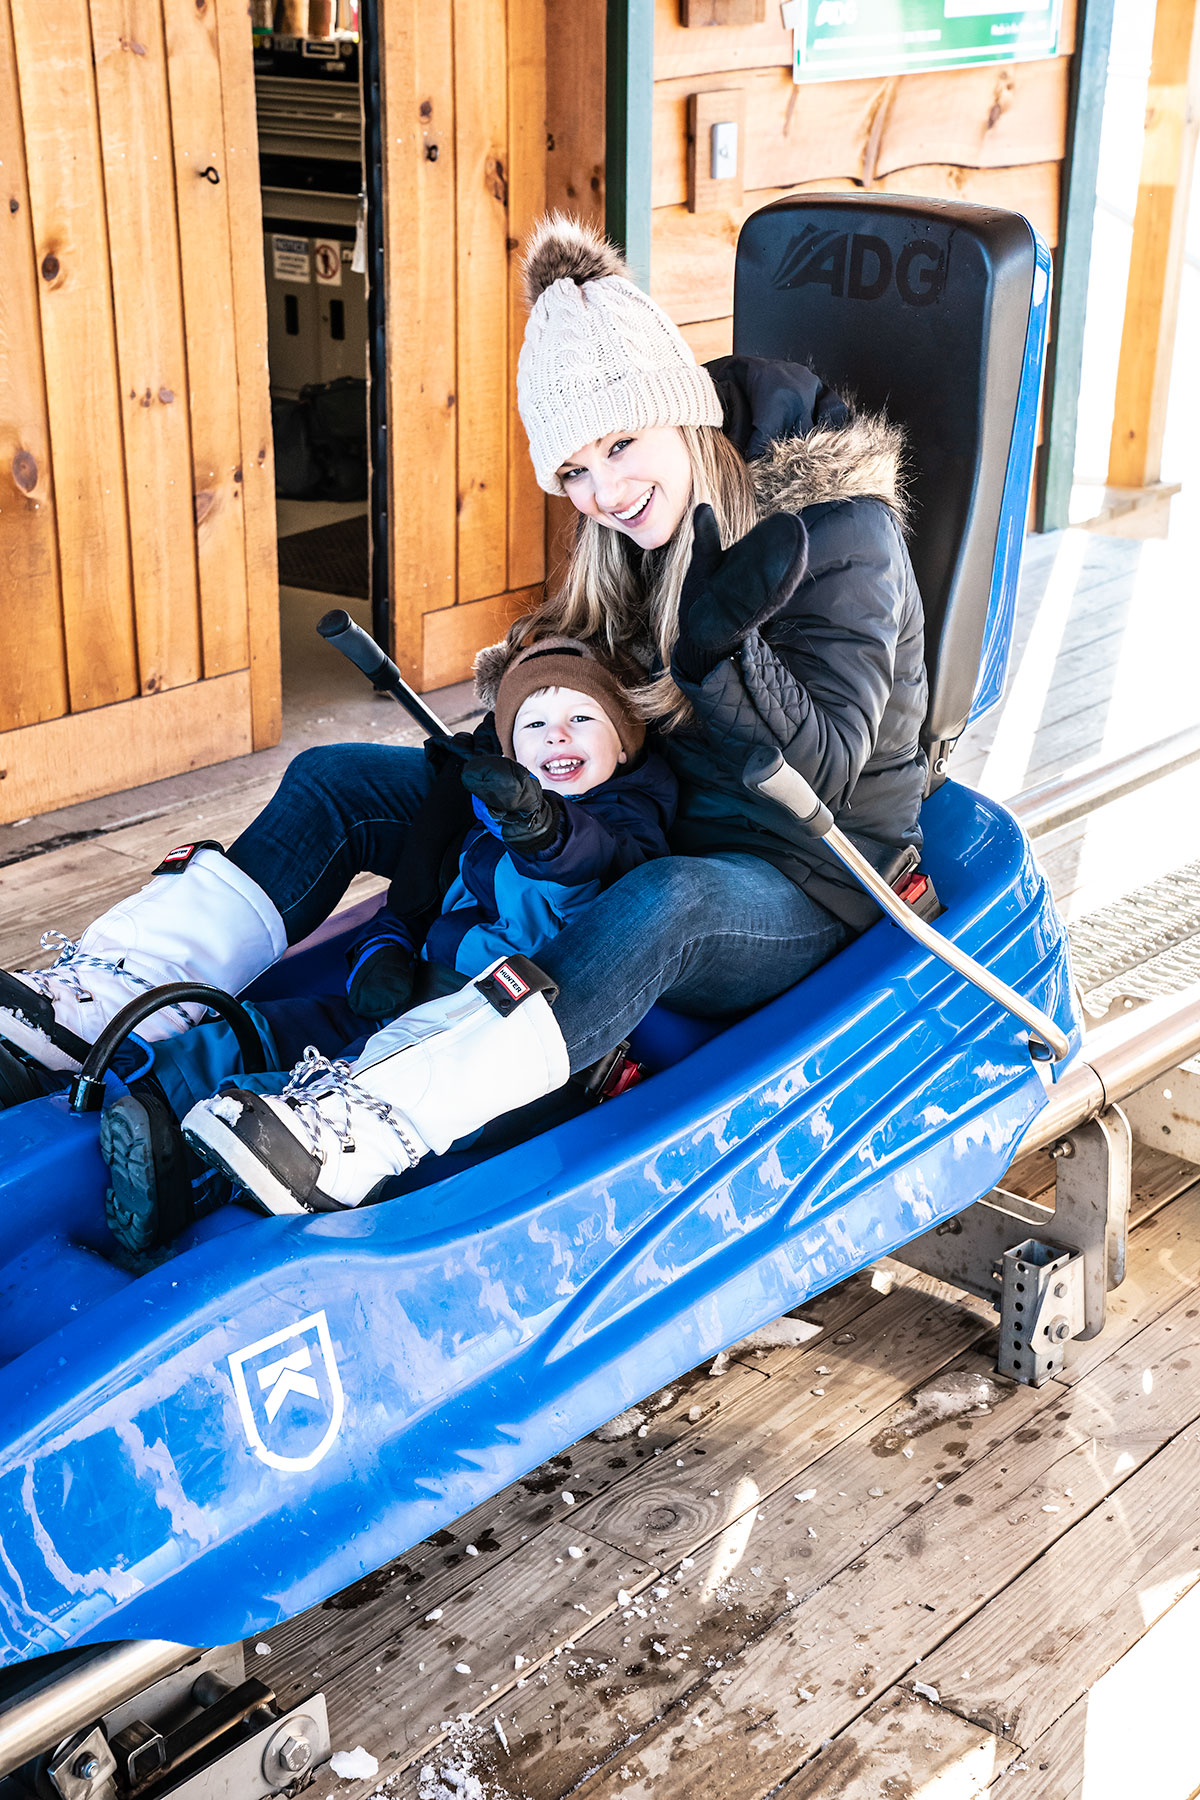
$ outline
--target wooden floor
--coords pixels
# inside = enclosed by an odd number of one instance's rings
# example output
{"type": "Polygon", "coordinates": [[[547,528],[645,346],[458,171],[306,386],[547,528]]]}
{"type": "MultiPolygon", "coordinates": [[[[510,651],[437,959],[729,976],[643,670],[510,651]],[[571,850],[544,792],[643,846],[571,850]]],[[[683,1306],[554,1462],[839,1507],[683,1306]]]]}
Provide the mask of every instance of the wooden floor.
{"type": "MultiPolygon", "coordinates": [[[[991,1311],[892,1264],[861,1276],[801,1310],[816,1334],[792,1347],[735,1349],[723,1373],[702,1368],[647,1402],[625,1436],[593,1436],[323,1607],[247,1646],[248,1665],[287,1701],[324,1689],[336,1752],[370,1751],[379,1772],[346,1781],[324,1768],[308,1793],[352,1800],[561,1800],[561,1796],[837,1800],[1186,1800],[1200,1790],[1200,1742],[1192,1715],[1200,1642],[1200,1192],[1172,1158],[1142,1155],[1128,1275],[1098,1340],[1073,1346],[1065,1374],[1035,1393],[996,1381],[991,1311]]],[[[1194,723],[1198,638],[1194,579],[1169,546],[1072,533],[1030,544],[1005,707],[963,738],[954,774],[1003,797],[1091,758],[1108,758],[1194,723]]],[[[166,846],[199,834],[229,839],[266,798],[268,781],[211,803],[61,847],[0,872],[0,963],[22,964],[48,924],[70,932],[137,883],[166,846]]],[[[1200,771],[1187,770],[1038,844],[1064,912],[1075,917],[1200,854],[1200,771]]],[[[1045,1159],[1022,1176],[1026,1192],[1050,1178],[1045,1159]]]]}
{"type": "Polygon", "coordinates": [[[561,1796],[838,1796],[842,1800],[954,1800],[985,1793],[1028,1800],[1185,1800],[1200,1782],[1200,1756],[1189,1702],[1200,1641],[1200,1560],[1196,1495],[1200,1477],[1200,1190],[1192,1189],[1134,1229],[1128,1274],[1100,1339],[1076,1346],[1066,1374],[1036,1392],[997,1381],[989,1312],[885,1264],[801,1310],[821,1331],[800,1348],[735,1351],[724,1375],[700,1369],[645,1405],[645,1436],[585,1441],[336,1601],[267,1635],[271,1654],[249,1661],[288,1700],[321,1686],[328,1697],[335,1749],[367,1748],[381,1765],[375,1779],[346,1782],[323,1770],[311,1794],[557,1799],[561,1796]]]}

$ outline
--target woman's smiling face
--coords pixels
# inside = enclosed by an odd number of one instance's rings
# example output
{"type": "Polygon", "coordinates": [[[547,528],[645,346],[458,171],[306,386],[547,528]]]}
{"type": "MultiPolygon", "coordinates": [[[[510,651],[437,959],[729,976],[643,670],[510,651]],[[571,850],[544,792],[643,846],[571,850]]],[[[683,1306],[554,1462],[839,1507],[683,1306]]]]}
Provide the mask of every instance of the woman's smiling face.
{"type": "Polygon", "coordinates": [[[613,432],[565,459],[557,472],[563,488],[577,510],[605,526],[624,533],[643,549],[661,548],[672,537],[688,509],[692,490],[692,468],[685,440],[676,426],[657,427],[613,432]]]}

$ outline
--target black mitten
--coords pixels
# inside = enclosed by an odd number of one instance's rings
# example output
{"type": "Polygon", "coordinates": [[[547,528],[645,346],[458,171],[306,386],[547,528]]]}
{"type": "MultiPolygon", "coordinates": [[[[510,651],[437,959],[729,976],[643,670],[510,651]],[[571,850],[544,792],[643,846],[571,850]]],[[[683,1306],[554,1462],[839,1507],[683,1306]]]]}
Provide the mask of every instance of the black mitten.
{"type": "Polygon", "coordinates": [[[693,552],[680,597],[679,634],[672,656],[673,669],[686,681],[701,682],[722,659],[731,654],[750,632],[763,626],[789,603],[806,572],[808,537],[803,523],[794,513],[776,513],[759,522],[741,539],[723,551],[713,510],[704,503],[695,509],[693,552]]]}
{"type": "Polygon", "coordinates": [[[501,839],[508,846],[525,854],[532,854],[551,847],[558,835],[562,802],[556,794],[544,790],[534,775],[512,759],[495,755],[476,755],[463,765],[462,781],[467,790],[480,800],[500,826],[501,839]]]}
{"type": "Polygon", "coordinates": [[[399,920],[384,909],[352,944],[348,953],[347,996],[352,1010],[361,1018],[373,1020],[390,1018],[406,1009],[413,997],[414,961],[406,930],[399,920]]]}

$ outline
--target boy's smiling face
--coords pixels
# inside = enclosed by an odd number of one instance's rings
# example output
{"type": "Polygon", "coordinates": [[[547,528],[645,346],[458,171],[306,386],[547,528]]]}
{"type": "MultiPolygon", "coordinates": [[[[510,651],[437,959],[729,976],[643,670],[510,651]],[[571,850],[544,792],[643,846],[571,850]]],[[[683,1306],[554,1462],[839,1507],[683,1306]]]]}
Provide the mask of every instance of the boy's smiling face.
{"type": "Polygon", "coordinates": [[[606,782],[627,759],[615,727],[599,703],[589,695],[567,688],[546,688],[528,696],[517,711],[512,729],[515,760],[535,775],[545,789],[579,796],[606,782]]]}

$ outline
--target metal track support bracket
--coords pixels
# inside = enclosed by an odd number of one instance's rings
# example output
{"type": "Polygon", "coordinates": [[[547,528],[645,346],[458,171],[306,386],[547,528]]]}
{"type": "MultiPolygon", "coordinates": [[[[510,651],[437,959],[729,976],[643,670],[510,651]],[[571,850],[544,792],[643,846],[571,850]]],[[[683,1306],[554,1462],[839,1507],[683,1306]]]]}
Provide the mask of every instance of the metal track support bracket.
{"type": "MultiPolygon", "coordinates": [[[[989,1301],[1013,1327],[1006,1336],[1010,1347],[1019,1335],[1017,1322],[1034,1318],[1024,1330],[1026,1346],[1033,1346],[1037,1330],[1052,1325],[1051,1338],[1042,1337],[1041,1347],[1094,1337],[1104,1326],[1107,1293],[1123,1279],[1131,1186],[1132,1133],[1122,1110],[1114,1106],[1076,1127],[1049,1148],[1057,1163],[1056,1203],[1054,1208],[999,1190],[892,1253],[896,1259],[989,1301]],[[1053,1263],[1055,1280],[1067,1290],[1056,1296],[1050,1281],[1048,1292],[1057,1307],[1049,1312],[1042,1276],[1031,1273],[1053,1263]],[[1012,1288],[1011,1319],[1005,1309],[1006,1281],[1012,1288]],[[1021,1294],[1015,1284],[1018,1279],[1037,1290],[1021,1294]],[[1013,1258],[1026,1261],[1028,1268],[1018,1275],[1013,1258]],[[1066,1339],[1059,1332],[1063,1317],[1070,1327],[1066,1339]]],[[[1020,1381],[1036,1380],[1033,1372],[1006,1367],[1002,1356],[1001,1369],[1020,1381]]]]}

